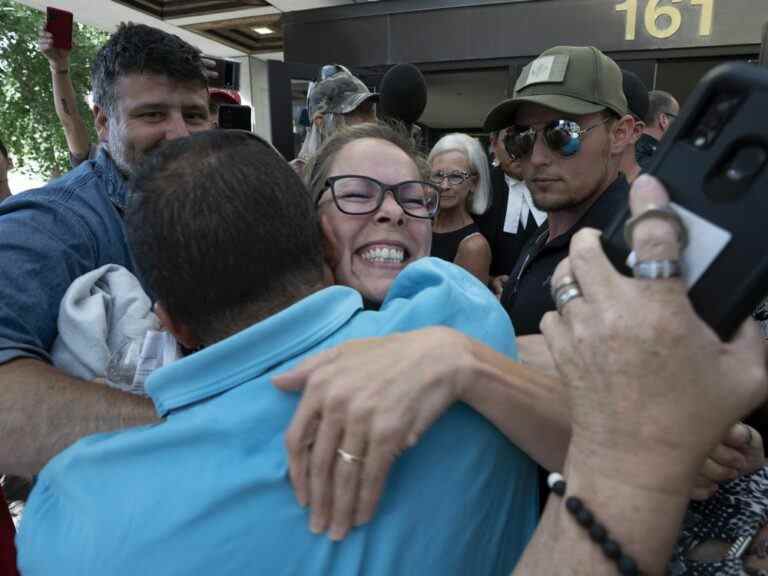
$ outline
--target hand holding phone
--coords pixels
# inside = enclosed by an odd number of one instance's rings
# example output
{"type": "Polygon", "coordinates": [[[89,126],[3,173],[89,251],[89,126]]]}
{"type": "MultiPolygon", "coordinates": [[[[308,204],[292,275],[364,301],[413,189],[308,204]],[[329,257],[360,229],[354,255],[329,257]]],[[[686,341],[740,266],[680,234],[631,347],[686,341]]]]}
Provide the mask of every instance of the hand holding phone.
{"type": "MultiPolygon", "coordinates": [[[[768,219],[768,130],[768,70],[744,63],[720,65],[704,77],[681,111],[680,116],[664,137],[649,167],[649,172],[661,180],[669,192],[673,206],[688,228],[689,244],[682,259],[683,277],[689,287],[689,297],[699,316],[709,324],[723,340],[728,340],[768,293],[768,251],[765,247],[765,230],[768,219]]],[[[623,245],[623,225],[629,214],[623,214],[604,234],[610,244],[623,245]]]]}
{"type": "MultiPolygon", "coordinates": [[[[46,10],[47,19],[46,17],[45,31],[51,34],[52,38],[52,48],[69,51],[72,47],[73,14],[67,11],[58,9],[49,6],[46,10]]],[[[41,45],[41,51],[45,52],[41,45]]]]}
{"type": "Polygon", "coordinates": [[[220,88],[238,91],[240,87],[240,63],[228,60],[210,57],[203,57],[202,59],[208,81],[209,88],[220,88]]]}
{"type": "Polygon", "coordinates": [[[218,128],[223,129],[231,129],[251,131],[252,127],[251,122],[251,107],[245,105],[221,104],[218,110],[218,128]]]}

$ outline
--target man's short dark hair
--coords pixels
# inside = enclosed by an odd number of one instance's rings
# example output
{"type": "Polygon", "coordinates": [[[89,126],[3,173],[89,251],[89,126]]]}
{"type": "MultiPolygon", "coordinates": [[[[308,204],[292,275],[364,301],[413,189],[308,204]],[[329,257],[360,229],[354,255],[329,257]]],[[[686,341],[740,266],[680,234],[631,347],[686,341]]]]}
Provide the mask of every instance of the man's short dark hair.
{"type": "Polygon", "coordinates": [[[8,151],[7,149],[1,140],[0,141],[0,156],[1,154],[4,158],[8,159],[8,151]]]}
{"type": "Polygon", "coordinates": [[[131,74],[158,74],[178,82],[190,82],[199,83],[202,89],[207,87],[207,77],[205,76],[199,50],[177,36],[143,24],[122,23],[96,55],[91,72],[94,103],[111,115],[115,113],[117,101],[116,84],[121,77],[131,74]]]}
{"type": "Polygon", "coordinates": [[[323,284],[323,269],[320,232],[313,204],[301,180],[284,160],[268,143],[247,132],[219,130],[203,132],[168,143],[144,162],[130,183],[131,199],[126,217],[129,241],[139,269],[148,286],[173,320],[186,326],[204,343],[208,344],[226,337],[286,307],[323,284]]]}
{"type": "Polygon", "coordinates": [[[659,90],[656,90],[649,92],[649,103],[648,112],[644,120],[645,124],[648,126],[654,125],[661,113],[672,114],[675,104],[675,99],[670,93],[659,90]]]}

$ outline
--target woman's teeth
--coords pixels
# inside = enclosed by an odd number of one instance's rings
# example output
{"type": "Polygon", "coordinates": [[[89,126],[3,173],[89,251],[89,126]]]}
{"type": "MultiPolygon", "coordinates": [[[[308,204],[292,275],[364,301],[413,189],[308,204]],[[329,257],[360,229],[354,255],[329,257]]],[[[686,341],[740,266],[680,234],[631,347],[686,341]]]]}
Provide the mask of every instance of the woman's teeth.
{"type": "Polygon", "coordinates": [[[385,263],[402,263],[404,259],[404,250],[399,248],[374,248],[365,251],[360,255],[363,259],[370,262],[385,263]]]}

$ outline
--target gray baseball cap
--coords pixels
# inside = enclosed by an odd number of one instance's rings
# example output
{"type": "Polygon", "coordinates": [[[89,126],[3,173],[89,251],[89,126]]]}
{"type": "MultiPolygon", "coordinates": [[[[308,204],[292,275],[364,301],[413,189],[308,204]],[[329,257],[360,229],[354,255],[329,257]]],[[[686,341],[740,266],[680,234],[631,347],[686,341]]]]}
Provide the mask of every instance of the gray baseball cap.
{"type": "Polygon", "coordinates": [[[328,113],[345,114],[353,111],[364,102],[370,101],[377,102],[380,94],[371,92],[362,81],[350,73],[342,70],[315,85],[309,95],[308,101],[310,118],[319,113],[323,114],[328,113]]]}

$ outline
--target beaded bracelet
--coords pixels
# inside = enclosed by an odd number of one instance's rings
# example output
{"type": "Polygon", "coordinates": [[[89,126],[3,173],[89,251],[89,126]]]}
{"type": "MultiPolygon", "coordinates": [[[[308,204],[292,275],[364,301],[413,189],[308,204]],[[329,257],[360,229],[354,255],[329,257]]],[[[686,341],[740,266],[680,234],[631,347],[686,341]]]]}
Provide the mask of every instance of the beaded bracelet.
{"type": "MultiPolygon", "coordinates": [[[[636,576],[640,574],[637,564],[634,559],[624,552],[619,544],[609,536],[608,529],[596,519],[581,499],[571,496],[565,499],[566,508],[580,526],[587,530],[591,539],[600,546],[605,556],[616,563],[619,573],[623,576],[636,576]]],[[[562,475],[557,473],[553,473],[548,476],[547,482],[552,492],[561,497],[565,496],[567,485],[562,475]]]]}

